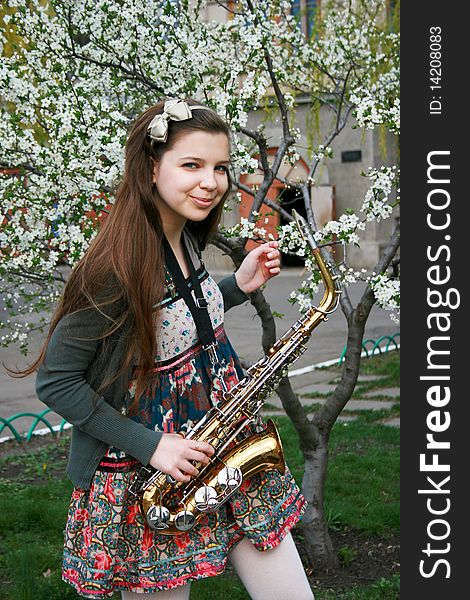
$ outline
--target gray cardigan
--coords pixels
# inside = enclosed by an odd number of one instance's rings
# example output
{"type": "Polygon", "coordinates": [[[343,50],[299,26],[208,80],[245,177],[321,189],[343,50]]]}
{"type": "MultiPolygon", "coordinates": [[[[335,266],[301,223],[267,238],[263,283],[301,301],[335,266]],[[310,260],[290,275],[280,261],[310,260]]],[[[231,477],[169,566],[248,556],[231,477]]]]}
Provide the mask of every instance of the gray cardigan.
{"type": "MultiPolygon", "coordinates": [[[[148,464],[161,438],[163,433],[154,431],[120,413],[132,370],[132,365],[100,395],[96,391],[108,375],[118,373],[125,355],[129,325],[125,325],[104,340],[98,339],[109,326],[112,315],[106,315],[94,308],[87,308],[67,315],[60,320],[51,337],[43,364],[39,367],[36,380],[36,391],[39,399],[73,425],[72,438],[67,469],[67,474],[77,488],[88,489],[96,468],[109,446],[117,447],[138,460],[144,465],[148,464]]],[[[225,311],[245,301],[248,297],[239,289],[234,274],[218,283],[223,295],[225,311]]]]}

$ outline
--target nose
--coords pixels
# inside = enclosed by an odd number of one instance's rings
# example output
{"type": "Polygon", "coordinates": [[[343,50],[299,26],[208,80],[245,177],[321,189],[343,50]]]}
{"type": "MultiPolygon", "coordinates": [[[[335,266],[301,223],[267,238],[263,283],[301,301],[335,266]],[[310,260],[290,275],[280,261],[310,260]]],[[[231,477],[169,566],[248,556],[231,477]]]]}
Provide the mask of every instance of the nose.
{"type": "Polygon", "coordinates": [[[211,168],[210,172],[209,170],[204,172],[200,183],[200,187],[204,189],[213,190],[217,188],[217,183],[214,174],[213,170],[211,168]]]}

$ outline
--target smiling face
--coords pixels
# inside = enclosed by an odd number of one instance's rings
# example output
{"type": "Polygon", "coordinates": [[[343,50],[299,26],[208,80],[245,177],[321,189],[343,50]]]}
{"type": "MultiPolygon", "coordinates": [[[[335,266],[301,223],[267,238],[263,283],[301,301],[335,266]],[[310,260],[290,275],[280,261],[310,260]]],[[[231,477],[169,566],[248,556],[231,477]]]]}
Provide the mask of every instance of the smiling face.
{"type": "Polygon", "coordinates": [[[157,205],[161,218],[164,230],[182,229],[188,219],[196,222],[204,220],[219,203],[227,190],[229,185],[228,170],[230,149],[228,137],[223,133],[211,133],[203,131],[192,131],[181,135],[169,150],[164,153],[160,161],[155,165],[153,177],[158,193],[157,205]]]}

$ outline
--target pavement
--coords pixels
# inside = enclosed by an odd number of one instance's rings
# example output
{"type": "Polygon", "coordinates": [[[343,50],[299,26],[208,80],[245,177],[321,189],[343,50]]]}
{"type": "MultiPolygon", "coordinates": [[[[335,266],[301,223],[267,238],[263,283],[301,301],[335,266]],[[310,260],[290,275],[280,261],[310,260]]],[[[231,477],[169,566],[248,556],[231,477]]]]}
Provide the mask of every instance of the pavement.
{"type": "MultiPolygon", "coordinates": [[[[321,323],[314,331],[308,343],[306,352],[290,368],[289,375],[293,388],[302,403],[307,406],[325,403],[327,393],[331,392],[340,375],[340,369],[334,366],[325,370],[312,367],[339,358],[345,346],[347,331],[346,321],[340,307],[329,318],[328,322],[321,323]]],[[[47,408],[36,396],[34,388],[35,375],[19,379],[12,378],[1,365],[23,368],[34,360],[46,334],[34,333],[31,338],[30,351],[27,357],[22,356],[15,346],[0,349],[0,417],[5,419],[19,413],[39,413],[47,408]]],[[[225,329],[232,344],[241,359],[250,363],[262,357],[260,320],[251,304],[246,302],[225,314],[225,329]]],[[[290,292],[298,287],[305,277],[300,268],[289,267],[282,270],[280,274],[268,283],[265,290],[265,296],[272,310],[284,316],[276,318],[277,339],[300,317],[297,307],[288,302],[290,292]]],[[[349,401],[345,408],[345,413],[340,416],[340,420],[351,420],[359,410],[373,410],[389,408],[399,401],[399,388],[380,388],[367,392],[349,401]]],[[[367,323],[364,339],[377,339],[383,335],[392,335],[398,332],[398,326],[391,321],[389,314],[374,305],[367,323]]],[[[267,400],[265,414],[284,414],[279,397],[275,394],[267,400]]],[[[27,433],[34,417],[26,416],[14,421],[14,425],[19,433],[27,433]]],[[[364,284],[354,284],[347,289],[354,306],[364,291],[364,284]]],[[[52,426],[61,424],[61,416],[49,412],[46,417],[52,426]]],[[[211,274],[218,281],[228,274],[212,270],[211,274]]],[[[399,426],[399,419],[391,419],[386,423],[391,426],[399,426]]],[[[6,428],[0,435],[0,440],[12,434],[6,428]]],[[[360,376],[360,381],[367,381],[366,376],[360,376]]],[[[40,423],[35,429],[42,428],[40,423]]]]}
{"type": "MultiPolygon", "coordinates": [[[[381,377],[370,375],[359,375],[354,396],[349,400],[338,418],[338,422],[346,422],[356,420],[362,411],[374,411],[390,410],[400,402],[400,388],[381,387],[380,383],[381,377]]],[[[327,401],[328,397],[334,390],[341,376],[341,367],[333,365],[326,369],[314,370],[305,374],[297,375],[295,370],[291,371],[290,376],[291,385],[297,395],[300,402],[311,414],[327,401]],[[306,378],[310,381],[304,385],[306,378]]],[[[264,416],[272,416],[285,414],[279,395],[272,395],[265,403],[264,416]]],[[[388,426],[400,427],[400,417],[394,417],[379,418],[376,420],[388,426]]]]}

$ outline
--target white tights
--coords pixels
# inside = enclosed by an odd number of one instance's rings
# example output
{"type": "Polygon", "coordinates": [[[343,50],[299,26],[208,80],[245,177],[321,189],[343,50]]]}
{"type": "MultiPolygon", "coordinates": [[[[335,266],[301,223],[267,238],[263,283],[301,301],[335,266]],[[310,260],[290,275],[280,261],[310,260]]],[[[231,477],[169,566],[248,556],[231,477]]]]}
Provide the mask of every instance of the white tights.
{"type": "MultiPolygon", "coordinates": [[[[285,598],[292,598],[296,600],[315,600],[293,539],[290,532],[276,548],[261,552],[257,550],[247,538],[243,538],[229,554],[229,561],[244,585],[252,600],[285,600],[285,598]]],[[[140,594],[124,591],[122,592],[122,600],[135,600],[138,596],[144,600],[189,600],[190,594],[190,584],[170,590],[155,592],[148,594],[140,594]]]]}

